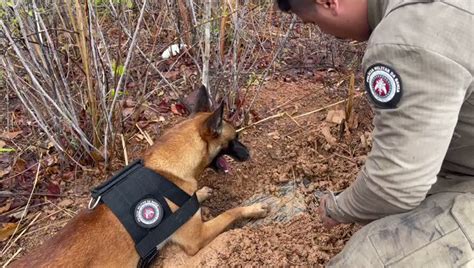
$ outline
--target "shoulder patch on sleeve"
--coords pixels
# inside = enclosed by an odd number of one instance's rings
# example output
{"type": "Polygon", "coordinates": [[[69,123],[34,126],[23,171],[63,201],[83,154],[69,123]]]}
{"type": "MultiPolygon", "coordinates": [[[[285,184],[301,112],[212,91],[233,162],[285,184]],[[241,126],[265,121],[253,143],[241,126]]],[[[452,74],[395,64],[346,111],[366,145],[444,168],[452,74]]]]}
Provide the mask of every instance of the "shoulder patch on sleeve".
{"type": "Polygon", "coordinates": [[[396,108],[402,96],[402,82],[400,77],[396,71],[392,68],[386,65],[377,63],[369,67],[367,70],[365,78],[365,87],[368,94],[373,101],[377,107],[381,108],[390,109],[396,108]]]}

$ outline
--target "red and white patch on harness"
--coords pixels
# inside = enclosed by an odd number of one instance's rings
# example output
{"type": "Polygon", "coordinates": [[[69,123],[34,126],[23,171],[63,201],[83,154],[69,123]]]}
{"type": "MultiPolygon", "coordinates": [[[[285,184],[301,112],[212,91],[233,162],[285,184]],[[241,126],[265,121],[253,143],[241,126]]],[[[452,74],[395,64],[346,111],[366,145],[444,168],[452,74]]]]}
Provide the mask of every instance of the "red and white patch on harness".
{"type": "Polygon", "coordinates": [[[385,65],[381,64],[372,65],[367,71],[365,82],[367,92],[376,105],[382,108],[396,108],[401,98],[402,92],[402,86],[400,76],[391,68],[385,65]]]}
{"type": "Polygon", "coordinates": [[[161,221],[163,217],[163,209],[160,203],[154,199],[148,198],[150,199],[145,199],[138,203],[135,208],[135,219],[138,225],[145,228],[152,228],[157,226],[161,221]]]}

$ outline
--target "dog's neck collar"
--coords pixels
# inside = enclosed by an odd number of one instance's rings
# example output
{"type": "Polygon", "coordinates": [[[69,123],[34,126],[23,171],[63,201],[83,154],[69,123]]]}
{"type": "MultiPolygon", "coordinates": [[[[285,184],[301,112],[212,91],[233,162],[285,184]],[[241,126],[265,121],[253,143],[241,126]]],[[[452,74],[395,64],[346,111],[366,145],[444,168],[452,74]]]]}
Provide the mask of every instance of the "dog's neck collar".
{"type": "Polygon", "coordinates": [[[142,160],[137,160],[120,171],[109,180],[93,190],[89,209],[94,209],[99,203],[103,202],[115,215],[125,227],[135,243],[137,252],[140,256],[140,260],[139,267],[147,267],[158,253],[157,248],[161,247],[174,232],[191,218],[199,209],[199,205],[196,194],[190,196],[185,192],[163,176],[150,169],[145,167],[142,160]],[[165,197],[180,208],[173,213],[166,202],[165,197]]]}

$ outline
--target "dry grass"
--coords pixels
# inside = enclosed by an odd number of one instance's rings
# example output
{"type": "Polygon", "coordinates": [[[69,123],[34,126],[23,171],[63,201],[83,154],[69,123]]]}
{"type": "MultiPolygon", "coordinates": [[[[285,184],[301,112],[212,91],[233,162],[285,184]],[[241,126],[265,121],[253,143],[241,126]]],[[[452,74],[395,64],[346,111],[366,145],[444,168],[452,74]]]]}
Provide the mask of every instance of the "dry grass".
{"type": "Polygon", "coordinates": [[[136,114],[125,118],[121,113],[124,100],[130,98],[137,101],[137,112],[141,111],[141,106],[158,93],[167,90],[176,97],[183,96],[182,88],[192,89],[202,83],[209,84],[213,102],[225,100],[231,112],[242,120],[244,116],[242,89],[258,84],[262,84],[280,54],[291,29],[283,22],[278,30],[270,23],[273,6],[271,1],[197,1],[182,0],[178,1],[162,0],[158,1],[136,0],[48,0],[40,1],[30,0],[26,1],[5,1],[0,4],[0,62],[9,90],[13,91],[49,141],[65,158],[78,162],[86,160],[104,161],[121,152],[119,133],[123,133],[123,121],[137,118],[136,114]],[[189,73],[178,79],[170,79],[168,73],[184,61],[198,73],[189,73]],[[172,44],[185,44],[186,48],[182,54],[167,60],[160,58],[161,53],[172,44]],[[271,62],[262,58],[271,47],[274,51],[271,62]],[[130,90],[130,84],[138,85],[138,90],[130,90]],[[288,34],[283,36],[279,34],[282,30],[288,34]]]}

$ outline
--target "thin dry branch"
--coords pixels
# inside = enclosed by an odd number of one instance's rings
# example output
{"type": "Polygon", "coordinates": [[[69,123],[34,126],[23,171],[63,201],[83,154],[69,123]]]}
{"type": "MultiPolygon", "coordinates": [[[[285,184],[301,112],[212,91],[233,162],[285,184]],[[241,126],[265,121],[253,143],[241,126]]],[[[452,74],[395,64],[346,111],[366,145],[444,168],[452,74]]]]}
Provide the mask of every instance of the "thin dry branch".
{"type": "MultiPolygon", "coordinates": [[[[241,128],[236,131],[239,132],[254,126],[259,125],[270,120],[283,117],[285,116],[289,116],[291,120],[292,120],[298,125],[299,125],[296,121],[295,119],[301,118],[307,116],[323,111],[341,104],[346,102],[350,99],[348,98],[337,102],[323,107],[309,112],[294,116],[289,115],[287,112],[282,112],[268,117],[251,124],[247,126],[241,128]]],[[[366,92],[354,95],[351,99],[360,97],[365,95],[365,93],[366,92]]]]}
{"type": "MultiPolygon", "coordinates": [[[[29,197],[19,221],[13,233],[3,249],[2,250],[2,254],[3,256],[10,247],[11,247],[14,242],[12,244],[12,241],[14,237],[19,229],[23,220],[26,216],[28,212],[29,206],[34,192],[36,188],[37,182],[38,184],[39,173],[41,165],[40,163],[42,159],[42,156],[40,156],[40,160],[38,162],[35,178],[31,192],[29,197]]],[[[13,241],[15,241],[19,238],[17,238],[13,241]]]]}

